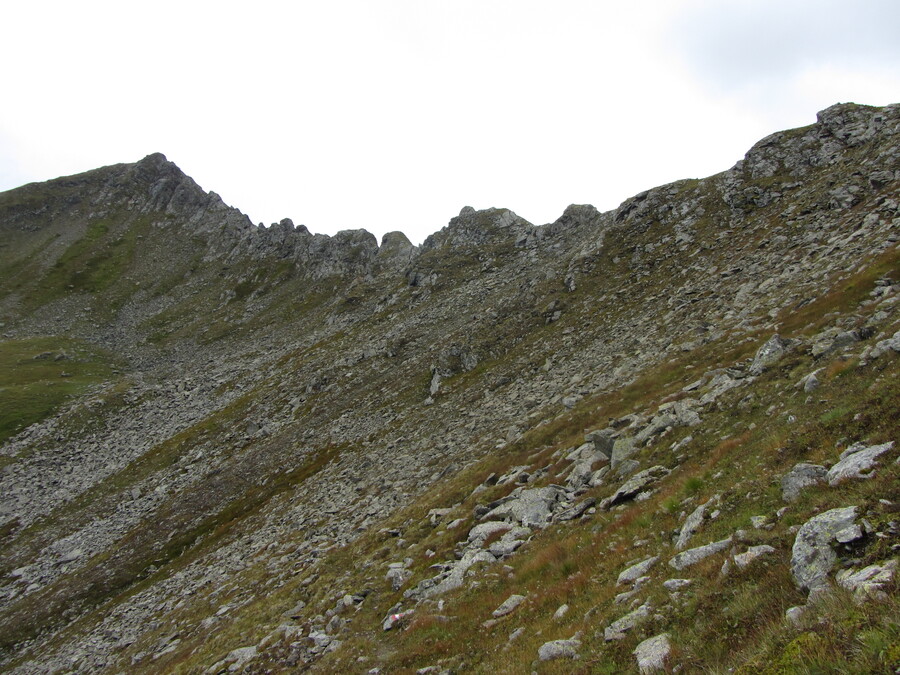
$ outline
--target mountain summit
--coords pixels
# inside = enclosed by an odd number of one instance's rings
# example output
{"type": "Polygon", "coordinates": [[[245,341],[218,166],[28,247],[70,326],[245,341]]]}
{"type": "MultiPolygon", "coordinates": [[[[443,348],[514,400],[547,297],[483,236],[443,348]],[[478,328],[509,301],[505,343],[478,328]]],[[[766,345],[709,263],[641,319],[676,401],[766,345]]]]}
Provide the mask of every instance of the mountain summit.
{"type": "Polygon", "coordinates": [[[652,188],[604,214],[589,205],[570,205],[556,222],[535,227],[508,209],[465,209],[417,248],[399,231],[378,240],[362,229],[321,236],[288,220],[263,228],[200,187],[162,154],[0,193],[0,662],[9,673],[217,673],[320,672],[327,673],[794,672],[892,672],[900,663],[896,566],[900,548],[898,436],[900,108],[839,104],[821,112],[813,126],[773,133],[722,174],[652,188]]]}

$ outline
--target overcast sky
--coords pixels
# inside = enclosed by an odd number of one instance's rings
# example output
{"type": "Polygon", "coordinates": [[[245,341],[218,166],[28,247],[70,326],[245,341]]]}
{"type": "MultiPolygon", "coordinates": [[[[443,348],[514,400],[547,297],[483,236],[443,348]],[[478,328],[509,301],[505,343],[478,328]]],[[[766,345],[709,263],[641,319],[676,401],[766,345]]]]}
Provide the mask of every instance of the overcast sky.
{"type": "Polygon", "coordinates": [[[286,217],[324,234],[361,226],[377,236],[400,229],[417,244],[465,207],[507,207],[537,225],[555,220],[569,203],[590,203],[603,210],[614,208],[633,193],[674,180],[709,175],[731,167],[754,142],[774,131],[813,123],[817,111],[839,101],[882,105],[900,101],[900,3],[896,0],[721,0],[654,0],[617,3],[595,0],[361,0],[131,3],[131,1],[6,2],[3,9],[3,104],[0,108],[0,190],[162,152],[205,188],[266,225],[286,217]]]}

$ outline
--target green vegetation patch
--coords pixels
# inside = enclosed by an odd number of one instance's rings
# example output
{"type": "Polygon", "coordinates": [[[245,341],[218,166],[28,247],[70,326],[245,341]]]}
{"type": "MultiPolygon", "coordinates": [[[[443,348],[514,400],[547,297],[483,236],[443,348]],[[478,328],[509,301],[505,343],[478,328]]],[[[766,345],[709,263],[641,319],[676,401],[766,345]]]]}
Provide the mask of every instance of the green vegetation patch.
{"type": "Polygon", "coordinates": [[[140,219],[124,228],[112,217],[94,221],[87,228],[83,236],[70,245],[48,271],[40,286],[33,289],[26,297],[27,304],[37,307],[72,292],[93,293],[111,292],[109,307],[119,307],[135,285],[124,283],[125,274],[132,264],[138,242],[149,227],[149,219],[140,219]]]}
{"type": "Polygon", "coordinates": [[[5,441],[28,426],[53,414],[62,404],[109,377],[111,372],[111,358],[101,351],[80,341],[58,337],[0,340],[0,443],[5,441]]]}

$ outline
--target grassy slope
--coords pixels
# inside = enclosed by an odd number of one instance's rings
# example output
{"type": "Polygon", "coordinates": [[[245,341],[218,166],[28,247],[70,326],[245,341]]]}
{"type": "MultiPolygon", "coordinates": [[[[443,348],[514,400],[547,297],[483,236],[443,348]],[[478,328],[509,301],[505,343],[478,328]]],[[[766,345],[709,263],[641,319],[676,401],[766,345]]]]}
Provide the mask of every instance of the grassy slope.
{"type": "Polygon", "coordinates": [[[84,393],[92,385],[100,383],[111,376],[113,360],[109,355],[83,342],[62,337],[43,337],[39,338],[0,340],[0,443],[6,440],[26,427],[51,415],[64,403],[84,393]]]}
{"type": "MultiPolygon", "coordinates": [[[[218,631],[183,634],[183,646],[151,667],[194,673],[235,646],[255,644],[283,620],[279,615],[302,599],[310,604],[307,617],[329,609],[341,591],[371,591],[341,638],[345,645],[316,665],[319,672],[363,672],[376,663],[386,672],[408,673],[436,663],[470,672],[614,673],[633,669],[632,648],[643,638],[667,629],[677,647],[675,661],[692,670],[759,672],[818,672],[835,667],[842,672],[888,672],[900,655],[900,634],[894,597],[885,605],[862,605],[836,601],[823,606],[823,620],[810,619],[802,628],[789,628],[782,619],[786,608],[805,601],[794,587],[788,569],[794,527],[814,513],[850,503],[864,505],[868,520],[878,528],[894,517],[894,508],[877,500],[900,501],[900,468],[893,464],[882,469],[875,480],[810,491],[778,521],[773,515],[782,505],[778,480],[798,461],[832,464],[840,446],[861,438],[874,443],[897,438],[900,396],[895,385],[900,361],[892,354],[864,367],[839,355],[822,362],[795,351],[752,386],[753,399],[740,403],[749,391],[742,388],[728,395],[720,409],[708,411],[700,428],[676,430],[641,455],[644,467],[658,462],[675,469],[656,494],[644,502],[541,532],[508,562],[480,570],[472,587],[446,595],[443,609],[425,603],[404,630],[381,632],[380,621],[399,598],[383,579],[387,563],[408,556],[414,559],[412,584],[430,575],[429,563],[453,557],[453,549],[472,524],[472,507],[504,495],[512,486],[497,486],[473,497],[470,489],[489,475],[523,464],[535,469],[551,464],[551,471],[564,468],[552,455],[580,442],[584,429],[603,426],[610,417],[647,409],[679,395],[680,388],[707,370],[727,366],[750,357],[766,336],[735,346],[727,337],[651,369],[624,390],[589,399],[447,481],[385,524],[403,529],[404,550],[383,534],[373,531],[325,561],[313,586],[300,577],[244,606],[238,618],[218,631]],[[749,530],[748,544],[769,543],[779,551],[772,559],[722,578],[722,555],[681,573],[660,574],[639,596],[659,608],[658,616],[620,642],[603,644],[602,629],[627,609],[612,602],[615,578],[624,567],[666,545],[684,514],[716,493],[722,495],[722,517],[707,524],[695,543],[717,540],[739,529],[749,530]],[[538,647],[547,640],[570,637],[582,631],[581,661],[534,664],[538,647]],[[527,603],[489,630],[480,626],[510,593],[528,594],[527,603]],[[425,517],[430,508],[454,508],[444,522],[460,516],[467,521],[454,531],[432,528],[425,517]],[[669,576],[691,576],[695,584],[673,603],[659,583],[669,576]],[[812,398],[793,386],[803,375],[823,365],[822,386],[812,398]],[[679,460],[667,449],[690,432],[695,436],[679,460]],[[775,525],[771,530],[752,530],[750,516],[766,514],[775,525]],[[504,647],[507,634],[521,626],[527,630],[512,647],[504,647]],[[562,622],[549,618],[563,602],[571,607],[562,622]]],[[[826,314],[866,313],[860,306],[875,278],[900,272],[894,249],[814,303],[782,316],[783,336],[796,337],[816,332],[826,314]]],[[[856,551],[857,567],[890,557],[892,541],[874,540],[856,551]]],[[[197,621],[194,612],[212,612],[229,598],[215,594],[185,610],[184,625],[197,621]]],[[[243,584],[264,583],[267,574],[262,559],[243,575],[243,584]]],[[[291,651],[274,637],[267,663],[275,668],[291,651]]],[[[177,615],[147,639],[170,632],[179,621],[177,615]]],[[[588,492],[599,498],[609,493],[610,486],[588,492]]]]}

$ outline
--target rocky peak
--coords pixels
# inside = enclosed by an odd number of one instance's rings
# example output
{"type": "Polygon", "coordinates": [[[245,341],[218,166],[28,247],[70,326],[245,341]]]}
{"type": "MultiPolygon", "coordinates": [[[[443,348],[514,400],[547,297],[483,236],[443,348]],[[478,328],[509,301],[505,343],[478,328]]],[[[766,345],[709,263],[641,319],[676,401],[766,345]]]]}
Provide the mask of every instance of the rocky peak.
{"type": "Polygon", "coordinates": [[[898,132],[897,121],[900,105],[896,104],[880,108],[850,103],[839,103],[819,112],[817,116],[817,124],[824,128],[834,137],[852,147],[870,140],[879,132],[892,135],[898,132]]]}
{"type": "Polygon", "coordinates": [[[496,243],[515,239],[518,235],[533,229],[533,225],[510,210],[502,208],[493,208],[478,210],[466,205],[460,212],[458,216],[451,219],[448,225],[438,232],[428,237],[423,244],[422,250],[426,251],[445,246],[457,247],[461,248],[484,245],[490,242],[496,243]]]}

